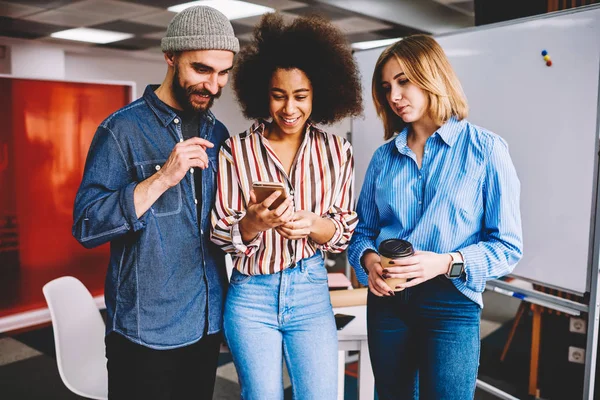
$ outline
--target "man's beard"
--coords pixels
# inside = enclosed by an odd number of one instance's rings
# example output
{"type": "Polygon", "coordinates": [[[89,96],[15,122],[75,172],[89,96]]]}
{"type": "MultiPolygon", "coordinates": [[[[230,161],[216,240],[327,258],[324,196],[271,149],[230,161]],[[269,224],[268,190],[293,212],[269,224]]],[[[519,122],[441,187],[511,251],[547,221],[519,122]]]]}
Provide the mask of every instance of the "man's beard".
{"type": "Polygon", "coordinates": [[[182,108],[186,111],[200,112],[205,111],[212,107],[215,98],[220,98],[222,90],[219,88],[218,92],[214,95],[206,89],[197,88],[203,84],[194,85],[186,89],[179,83],[179,70],[176,64],[172,84],[172,89],[174,97],[182,108]],[[207,95],[211,98],[206,105],[194,105],[191,100],[191,96],[195,94],[200,95],[207,95]]]}

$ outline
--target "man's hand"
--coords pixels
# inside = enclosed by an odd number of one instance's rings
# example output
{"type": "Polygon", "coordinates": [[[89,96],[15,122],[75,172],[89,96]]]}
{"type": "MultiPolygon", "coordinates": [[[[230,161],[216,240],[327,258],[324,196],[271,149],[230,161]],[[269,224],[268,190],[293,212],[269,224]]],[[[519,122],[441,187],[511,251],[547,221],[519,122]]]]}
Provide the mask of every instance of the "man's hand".
{"type": "Polygon", "coordinates": [[[201,138],[195,137],[176,144],[169,157],[163,166],[156,175],[158,175],[160,180],[169,188],[173,187],[179,183],[190,169],[194,167],[204,169],[208,167],[208,157],[205,149],[214,147],[213,143],[201,138]]]}
{"type": "Polygon", "coordinates": [[[149,178],[139,183],[134,190],[134,205],[137,217],[140,218],[154,203],[162,194],[179,183],[183,178],[190,168],[197,167],[203,169],[208,167],[208,157],[205,150],[214,146],[210,141],[196,137],[176,144],[169,157],[161,169],[149,178]]]}
{"type": "Polygon", "coordinates": [[[281,194],[281,192],[274,192],[261,203],[257,203],[256,196],[253,190],[250,193],[250,200],[247,207],[246,214],[239,222],[240,231],[244,242],[249,242],[261,232],[277,227],[289,221],[293,214],[293,199],[289,197],[278,207],[272,211],[268,209],[281,194]]]}

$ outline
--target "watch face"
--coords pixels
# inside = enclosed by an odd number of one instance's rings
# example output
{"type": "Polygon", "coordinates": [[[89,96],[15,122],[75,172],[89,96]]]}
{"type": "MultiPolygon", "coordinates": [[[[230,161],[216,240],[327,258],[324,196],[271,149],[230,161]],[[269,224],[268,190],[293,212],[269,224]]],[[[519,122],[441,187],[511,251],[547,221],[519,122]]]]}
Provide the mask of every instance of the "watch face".
{"type": "Polygon", "coordinates": [[[451,268],[448,274],[449,277],[454,278],[461,276],[464,267],[464,263],[463,263],[457,262],[459,263],[453,263],[451,268]]]}

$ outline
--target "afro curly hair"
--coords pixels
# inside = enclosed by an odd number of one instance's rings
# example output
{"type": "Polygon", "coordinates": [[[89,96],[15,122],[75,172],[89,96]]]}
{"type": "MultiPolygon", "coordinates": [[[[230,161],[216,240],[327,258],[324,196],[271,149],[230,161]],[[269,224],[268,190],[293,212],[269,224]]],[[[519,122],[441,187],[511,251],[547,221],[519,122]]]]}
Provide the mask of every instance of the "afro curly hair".
{"type": "Polygon", "coordinates": [[[245,116],[250,119],[265,119],[269,117],[269,87],[273,73],[278,69],[299,69],[306,74],[313,87],[313,102],[310,120],[320,124],[330,124],[350,116],[359,116],[362,112],[362,93],[359,73],[350,48],[342,32],[325,19],[317,16],[298,17],[287,26],[279,13],[270,13],[265,15],[254,29],[252,43],[241,50],[236,61],[232,76],[232,85],[239,103],[245,116]]]}

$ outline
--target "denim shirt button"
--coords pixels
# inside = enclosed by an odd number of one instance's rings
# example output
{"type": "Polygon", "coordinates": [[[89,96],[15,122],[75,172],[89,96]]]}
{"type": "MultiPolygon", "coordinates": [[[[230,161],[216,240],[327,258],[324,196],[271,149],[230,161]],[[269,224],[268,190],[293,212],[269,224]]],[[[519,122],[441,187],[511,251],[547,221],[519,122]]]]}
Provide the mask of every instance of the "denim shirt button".
{"type": "Polygon", "coordinates": [[[194,199],[194,203],[197,205],[198,204],[198,200],[196,199],[194,199]]]}
{"type": "Polygon", "coordinates": [[[177,118],[175,118],[174,121],[175,124],[177,124],[181,121],[177,118]]]}
{"type": "Polygon", "coordinates": [[[193,174],[194,172],[194,168],[190,168],[190,173],[193,174]]]}
{"type": "Polygon", "coordinates": [[[158,171],[162,168],[161,167],[160,165],[156,165],[155,168],[156,171],[158,171]]]}

